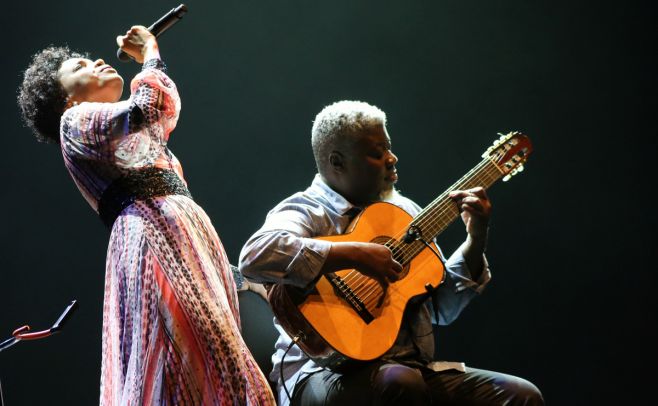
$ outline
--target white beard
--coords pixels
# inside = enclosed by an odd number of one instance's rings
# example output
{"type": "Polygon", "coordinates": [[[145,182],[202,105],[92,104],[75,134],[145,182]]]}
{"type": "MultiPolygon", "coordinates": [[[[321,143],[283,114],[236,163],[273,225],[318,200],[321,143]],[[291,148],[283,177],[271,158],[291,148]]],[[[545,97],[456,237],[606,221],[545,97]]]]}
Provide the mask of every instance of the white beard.
{"type": "Polygon", "coordinates": [[[381,201],[390,201],[396,197],[400,195],[397,189],[393,186],[392,185],[391,189],[386,190],[381,192],[379,197],[381,201]]]}

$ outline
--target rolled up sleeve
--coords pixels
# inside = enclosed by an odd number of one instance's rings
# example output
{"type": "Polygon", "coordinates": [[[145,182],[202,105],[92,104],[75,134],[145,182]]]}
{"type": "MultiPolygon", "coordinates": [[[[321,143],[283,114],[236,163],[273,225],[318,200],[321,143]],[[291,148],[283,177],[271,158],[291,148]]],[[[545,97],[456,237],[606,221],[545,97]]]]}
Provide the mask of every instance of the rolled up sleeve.
{"type": "MultiPolygon", "coordinates": [[[[483,259],[483,269],[478,280],[473,280],[471,273],[462,254],[461,250],[457,250],[445,263],[446,279],[439,287],[439,319],[438,324],[443,325],[449,324],[455,320],[469,303],[484,290],[491,279],[491,273],[485,256],[483,259]]],[[[433,320],[434,324],[438,321],[433,320]]]]}
{"type": "Polygon", "coordinates": [[[239,268],[247,279],[260,283],[280,283],[292,285],[306,290],[312,288],[321,274],[321,270],[328,255],[332,244],[328,241],[313,239],[315,222],[322,222],[322,219],[317,219],[312,208],[299,205],[275,209],[267,217],[264,226],[250,238],[242,249],[240,256],[239,268]]]}

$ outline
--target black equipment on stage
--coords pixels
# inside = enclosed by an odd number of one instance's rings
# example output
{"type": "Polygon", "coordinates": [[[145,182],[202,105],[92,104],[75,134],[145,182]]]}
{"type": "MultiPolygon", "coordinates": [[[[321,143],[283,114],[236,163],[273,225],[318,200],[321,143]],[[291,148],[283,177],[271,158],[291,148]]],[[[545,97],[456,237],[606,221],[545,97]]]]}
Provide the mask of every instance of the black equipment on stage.
{"type": "Polygon", "coordinates": [[[77,307],[77,303],[74,299],[67,307],[50,329],[34,332],[30,332],[30,325],[25,325],[15,330],[10,338],[0,343],[0,352],[12,346],[22,340],[33,340],[47,337],[60,331],[65,323],[67,322],[73,312],[77,307]]]}
{"type": "MultiPolygon", "coordinates": [[[[70,318],[72,314],[77,307],[77,303],[74,299],[66,308],[60,316],[52,326],[50,329],[33,332],[30,332],[30,325],[25,325],[14,330],[11,337],[5,340],[0,343],[0,352],[10,347],[23,340],[33,340],[45,338],[60,331],[64,325],[70,318]]],[[[2,387],[0,382],[0,406],[4,406],[4,399],[2,393],[2,387]]]]}

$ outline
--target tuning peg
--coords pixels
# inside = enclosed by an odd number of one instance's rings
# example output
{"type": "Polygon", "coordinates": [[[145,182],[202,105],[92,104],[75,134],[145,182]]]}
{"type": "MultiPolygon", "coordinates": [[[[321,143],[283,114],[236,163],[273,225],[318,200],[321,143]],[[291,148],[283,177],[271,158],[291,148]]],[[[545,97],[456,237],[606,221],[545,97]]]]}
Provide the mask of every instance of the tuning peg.
{"type": "Polygon", "coordinates": [[[510,180],[511,179],[511,175],[507,175],[501,180],[504,182],[506,182],[510,180]]]}
{"type": "Polygon", "coordinates": [[[516,171],[518,172],[522,172],[524,170],[524,166],[522,164],[520,165],[519,165],[516,171]]]}

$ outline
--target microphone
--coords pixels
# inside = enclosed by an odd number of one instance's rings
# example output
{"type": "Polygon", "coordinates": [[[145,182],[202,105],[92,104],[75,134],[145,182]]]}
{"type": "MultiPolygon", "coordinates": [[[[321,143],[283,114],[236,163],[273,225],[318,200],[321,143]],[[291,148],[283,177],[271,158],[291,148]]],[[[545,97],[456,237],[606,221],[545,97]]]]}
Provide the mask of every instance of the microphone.
{"type": "MultiPolygon", "coordinates": [[[[159,36],[180,20],[187,11],[185,4],[182,4],[172,9],[166,14],[146,29],[156,37],[159,36]]],[[[120,48],[117,51],[117,55],[118,59],[125,63],[129,61],[133,58],[120,48]]]]}

